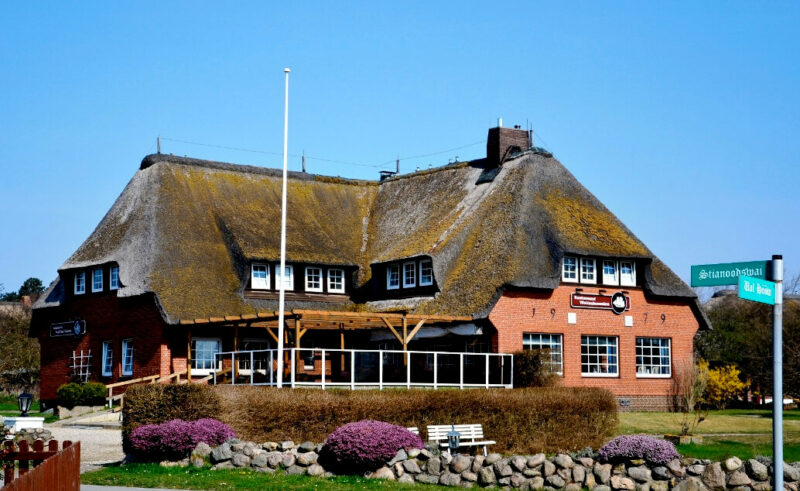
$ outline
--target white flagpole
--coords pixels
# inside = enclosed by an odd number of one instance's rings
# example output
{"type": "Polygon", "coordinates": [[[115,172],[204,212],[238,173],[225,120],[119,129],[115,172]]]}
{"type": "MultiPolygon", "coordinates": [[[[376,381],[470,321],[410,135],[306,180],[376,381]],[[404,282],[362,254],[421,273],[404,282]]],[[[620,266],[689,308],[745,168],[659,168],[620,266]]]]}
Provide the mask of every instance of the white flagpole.
{"type": "Polygon", "coordinates": [[[282,188],[281,227],[280,260],[280,274],[275,276],[279,282],[279,304],[278,327],[278,350],[277,387],[282,389],[283,383],[284,359],[284,316],[285,290],[284,283],[285,279],[286,227],[287,186],[288,131],[289,78],[290,69],[285,67],[285,103],[284,126],[283,163],[282,188]]]}

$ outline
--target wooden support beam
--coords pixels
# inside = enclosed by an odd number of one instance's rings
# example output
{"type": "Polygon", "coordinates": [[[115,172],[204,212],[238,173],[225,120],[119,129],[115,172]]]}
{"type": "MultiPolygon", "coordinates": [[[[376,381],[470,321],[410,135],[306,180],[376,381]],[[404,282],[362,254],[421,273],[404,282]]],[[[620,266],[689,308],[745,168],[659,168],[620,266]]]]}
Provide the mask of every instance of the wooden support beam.
{"type": "Polygon", "coordinates": [[[298,342],[304,335],[308,330],[308,328],[303,328],[299,330],[298,335],[298,342]]]}
{"type": "MultiPolygon", "coordinates": [[[[235,352],[239,352],[239,328],[238,324],[234,326],[233,350],[235,352]]],[[[233,367],[232,366],[233,371],[232,375],[234,379],[238,377],[238,364],[234,354],[233,367]]]]}
{"type": "Polygon", "coordinates": [[[418,332],[426,321],[426,319],[423,319],[418,322],[414,328],[408,335],[405,340],[406,344],[412,340],[413,338],[418,332]]]}
{"type": "MultiPolygon", "coordinates": [[[[407,318],[404,316],[402,320],[402,324],[403,336],[401,342],[403,351],[408,351],[407,347],[408,345],[407,318]]],[[[408,354],[404,354],[403,361],[404,359],[404,366],[407,366],[408,362],[408,354]]]]}
{"type": "Polygon", "coordinates": [[[276,334],[271,330],[273,329],[269,327],[265,327],[266,330],[276,343],[278,343],[278,338],[276,334]]]}
{"type": "Polygon", "coordinates": [[[384,323],[398,340],[399,342],[403,343],[403,338],[401,338],[399,334],[392,324],[391,324],[387,318],[382,316],[381,318],[384,323]]]}
{"type": "Polygon", "coordinates": [[[191,383],[192,378],[191,371],[191,330],[187,328],[187,350],[186,363],[187,377],[188,383],[191,383]]]}

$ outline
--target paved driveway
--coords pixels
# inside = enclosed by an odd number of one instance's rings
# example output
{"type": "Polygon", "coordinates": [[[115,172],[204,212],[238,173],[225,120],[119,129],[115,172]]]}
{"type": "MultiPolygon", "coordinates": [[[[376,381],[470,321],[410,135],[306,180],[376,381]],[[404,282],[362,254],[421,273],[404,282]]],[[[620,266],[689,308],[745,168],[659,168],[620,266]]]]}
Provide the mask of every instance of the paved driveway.
{"type": "Polygon", "coordinates": [[[124,457],[121,439],[121,430],[84,427],[65,427],[45,425],[46,429],[52,432],[53,438],[60,442],[68,440],[81,442],[81,468],[82,472],[95,469],[101,465],[121,461],[124,457]]]}

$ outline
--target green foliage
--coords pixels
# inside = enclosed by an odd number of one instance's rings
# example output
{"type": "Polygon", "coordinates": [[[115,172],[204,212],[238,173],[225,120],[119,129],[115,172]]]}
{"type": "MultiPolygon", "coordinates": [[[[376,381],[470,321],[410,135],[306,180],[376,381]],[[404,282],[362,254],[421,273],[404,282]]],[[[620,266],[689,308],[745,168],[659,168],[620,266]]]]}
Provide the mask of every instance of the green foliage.
{"type": "Polygon", "coordinates": [[[550,360],[550,351],[546,349],[539,349],[535,350],[527,350],[519,351],[514,353],[514,386],[518,388],[529,387],[544,387],[554,385],[557,375],[552,371],[551,367],[548,363],[550,360]]]}
{"type": "Polygon", "coordinates": [[[367,419],[380,420],[404,427],[417,426],[425,435],[426,425],[458,423],[479,423],[483,425],[486,438],[498,441],[492,450],[500,452],[529,453],[579,450],[588,446],[599,448],[615,431],[617,424],[617,405],[612,393],[601,389],[556,387],[523,389],[429,390],[330,390],[296,389],[292,390],[244,386],[219,386],[214,389],[222,399],[221,420],[231,426],[240,438],[256,441],[283,440],[322,442],[334,430],[343,424],[367,419]]]}
{"type": "MultiPolygon", "coordinates": [[[[176,419],[191,421],[206,418],[220,419],[220,400],[216,392],[206,385],[149,384],[132,386],[126,390],[123,411],[123,448],[128,453],[132,453],[129,438],[133,430],[137,427],[144,424],[159,424],[176,419]]],[[[277,412],[274,404],[269,404],[260,408],[266,411],[277,412]]]]}
{"type": "Polygon", "coordinates": [[[0,337],[2,349],[2,355],[0,355],[0,373],[21,370],[38,370],[40,362],[39,357],[39,344],[37,340],[28,337],[28,332],[30,325],[30,312],[24,309],[10,310],[0,310],[0,337]]]}
{"type": "Polygon", "coordinates": [[[69,408],[79,405],[83,397],[83,390],[80,384],[76,383],[69,383],[61,386],[57,389],[58,405],[69,408]]]}
{"type": "Polygon", "coordinates": [[[107,391],[104,384],[97,382],[88,382],[82,386],[81,404],[90,406],[103,405],[107,395],[107,391]]]}
{"type": "Polygon", "coordinates": [[[19,290],[18,295],[20,297],[28,295],[36,295],[41,293],[45,290],[41,280],[34,277],[32,277],[25,280],[19,290]]]}

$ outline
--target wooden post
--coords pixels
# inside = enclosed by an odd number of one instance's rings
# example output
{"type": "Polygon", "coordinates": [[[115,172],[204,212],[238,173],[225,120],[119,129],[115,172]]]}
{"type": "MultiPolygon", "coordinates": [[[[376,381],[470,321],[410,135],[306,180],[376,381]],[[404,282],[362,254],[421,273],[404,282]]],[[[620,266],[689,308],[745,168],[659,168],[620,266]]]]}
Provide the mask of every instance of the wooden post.
{"type": "Polygon", "coordinates": [[[292,362],[296,363],[298,368],[301,366],[299,362],[303,359],[300,351],[301,343],[301,334],[300,332],[301,328],[301,324],[298,318],[294,320],[295,327],[295,348],[297,348],[296,353],[296,359],[292,362]]]}
{"type": "MultiPolygon", "coordinates": [[[[239,328],[238,324],[234,324],[234,329],[233,350],[235,353],[233,362],[232,373],[234,380],[238,377],[238,366],[237,359],[239,342],[239,328]]],[[[251,371],[252,373],[252,366],[251,371]]]]}
{"type": "Polygon", "coordinates": [[[192,342],[191,334],[191,330],[187,327],[187,355],[186,357],[187,383],[191,384],[192,380],[191,369],[191,340],[192,342]]]}
{"type": "MultiPolygon", "coordinates": [[[[407,323],[407,319],[405,314],[402,319],[403,341],[402,339],[403,352],[409,351],[407,349],[408,342],[407,323]]],[[[408,364],[409,360],[408,359],[408,354],[404,352],[404,366],[408,364]]]]}
{"type": "MultiPolygon", "coordinates": [[[[339,326],[340,330],[340,349],[343,350],[345,349],[345,343],[344,324],[340,322],[339,326]]],[[[344,351],[341,351],[340,364],[340,371],[344,371],[345,361],[345,355],[344,351]]]]}

